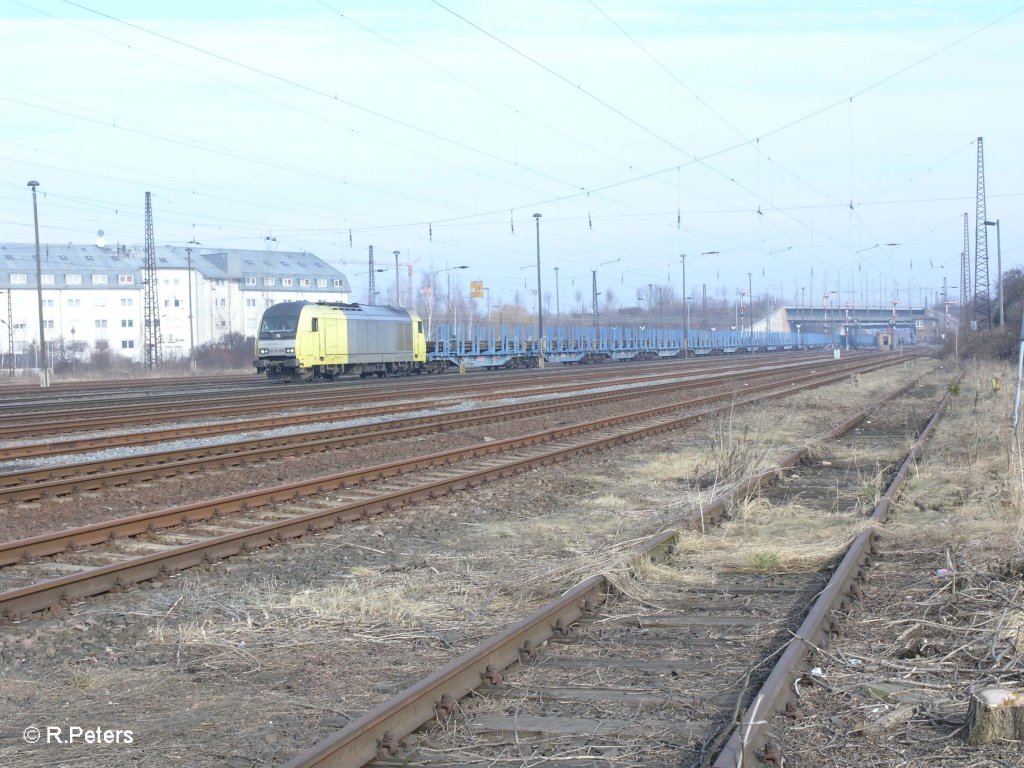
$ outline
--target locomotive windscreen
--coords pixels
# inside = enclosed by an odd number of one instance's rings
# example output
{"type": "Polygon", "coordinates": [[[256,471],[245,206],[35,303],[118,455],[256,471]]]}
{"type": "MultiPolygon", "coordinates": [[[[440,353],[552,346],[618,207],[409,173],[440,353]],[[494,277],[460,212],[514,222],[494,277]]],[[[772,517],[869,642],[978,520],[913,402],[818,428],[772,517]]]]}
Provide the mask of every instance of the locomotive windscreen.
{"type": "Polygon", "coordinates": [[[297,318],[264,318],[261,326],[259,339],[278,339],[295,338],[297,325],[297,318]]]}
{"type": "Polygon", "coordinates": [[[262,318],[259,334],[259,339],[263,340],[278,339],[295,339],[302,304],[298,302],[291,302],[273,306],[267,309],[262,318]]]}

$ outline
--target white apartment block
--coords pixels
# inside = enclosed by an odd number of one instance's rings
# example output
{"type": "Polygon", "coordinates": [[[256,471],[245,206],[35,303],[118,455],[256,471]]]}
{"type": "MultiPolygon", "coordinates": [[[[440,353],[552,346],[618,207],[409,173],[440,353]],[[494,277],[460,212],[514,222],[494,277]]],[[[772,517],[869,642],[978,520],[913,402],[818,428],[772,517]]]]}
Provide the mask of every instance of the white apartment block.
{"type": "MultiPolygon", "coordinates": [[[[192,343],[197,347],[230,334],[255,336],[262,311],[276,302],[297,300],[349,302],[350,286],[347,277],[310,252],[279,252],[161,246],[156,249],[157,302],[159,307],[161,354],[165,359],[188,358],[192,343]]],[[[144,361],[145,299],[144,250],[140,247],[43,244],[40,248],[43,325],[48,349],[61,341],[73,347],[79,359],[87,359],[94,350],[106,349],[138,362],[144,361]]],[[[0,244],[0,302],[0,352],[4,357],[35,348],[38,337],[39,309],[35,244],[0,244]]]]}

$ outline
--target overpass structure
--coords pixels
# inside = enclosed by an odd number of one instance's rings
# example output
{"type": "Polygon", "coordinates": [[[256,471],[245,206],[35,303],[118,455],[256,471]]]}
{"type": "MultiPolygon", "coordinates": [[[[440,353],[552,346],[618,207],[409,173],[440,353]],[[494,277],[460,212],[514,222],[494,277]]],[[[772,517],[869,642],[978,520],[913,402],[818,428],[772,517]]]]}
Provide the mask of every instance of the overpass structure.
{"type": "Polygon", "coordinates": [[[889,333],[895,343],[913,344],[922,343],[940,343],[946,334],[956,332],[957,320],[955,316],[924,307],[901,307],[897,305],[872,307],[782,307],[763,319],[753,322],[754,333],[765,331],[822,335],[829,344],[853,347],[876,346],[878,334],[889,333]]]}

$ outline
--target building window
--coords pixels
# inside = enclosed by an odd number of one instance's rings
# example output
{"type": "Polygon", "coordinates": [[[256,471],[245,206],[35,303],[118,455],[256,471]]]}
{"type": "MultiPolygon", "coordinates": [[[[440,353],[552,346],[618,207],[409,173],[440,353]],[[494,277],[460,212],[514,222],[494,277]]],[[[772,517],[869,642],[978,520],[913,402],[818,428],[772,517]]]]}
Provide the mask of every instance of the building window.
{"type": "Polygon", "coordinates": [[[133,297],[123,297],[120,301],[122,307],[129,307],[133,306],[133,297]]]}
{"type": "Polygon", "coordinates": [[[246,307],[248,307],[255,308],[257,304],[257,300],[254,298],[247,298],[246,301],[246,307]]]}
{"type": "Polygon", "coordinates": [[[253,286],[257,285],[257,278],[253,276],[249,276],[245,278],[245,284],[248,286],[253,286]]]}
{"type": "Polygon", "coordinates": [[[108,340],[96,340],[94,343],[96,350],[104,350],[108,349],[109,345],[108,340]]]}
{"type": "Polygon", "coordinates": [[[27,274],[22,274],[12,273],[10,277],[10,281],[12,285],[22,285],[27,284],[27,274]]]}
{"type": "Polygon", "coordinates": [[[275,278],[271,277],[265,277],[263,280],[263,286],[275,286],[275,278]]]}
{"type": "Polygon", "coordinates": [[[121,328],[130,328],[134,327],[134,323],[133,319],[121,319],[121,328]]]}
{"type": "Polygon", "coordinates": [[[300,286],[303,287],[310,287],[311,282],[309,278],[301,278],[300,281],[300,286]]]}
{"type": "Polygon", "coordinates": [[[95,319],[95,327],[98,329],[103,329],[107,328],[107,319],[95,319]]]}
{"type": "Polygon", "coordinates": [[[317,286],[322,288],[328,286],[328,280],[325,278],[318,278],[316,282],[317,286]]]}
{"type": "Polygon", "coordinates": [[[216,306],[219,307],[226,307],[227,303],[227,302],[226,298],[217,298],[215,302],[216,306]]]}
{"type": "Polygon", "coordinates": [[[134,284],[134,276],[129,274],[120,274],[118,277],[118,283],[121,285],[127,285],[134,284]]]}
{"type": "Polygon", "coordinates": [[[44,320],[44,328],[50,330],[54,329],[54,321],[52,320],[44,320]]]}
{"type": "Polygon", "coordinates": [[[333,281],[333,285],[336,289],[341,287],[341,280],[339,279],[334,279],[333,281]]]}
{"type": "Polygon", "coordinates": [[[290,277],[282,278],[282,285],[286,287],[292,287],[294,283],[294,279],[290,277]]]}
{"type": "Polygon", "coordinates": [[[76,308],[81,306],[81,300],[77,298],[68,298],[67,303],[68,307],[76,308]]]}
{"type": "Polygon", "coordinates": [[[135,345],[135,340],[121,340],[121,349],[134,349],[135,345]]]}
{"type": "Polygon", "coordinates": [[[56,282],[53,274],[41,274],[41,285],[52,285],[56,282]]]}
{"type": "Polygon", "coordinates": [[[92,284],[97,285],[108,284],[108,276],[105,274],[93,274],[91,280],[92,280],[92,284]]]}
{"type": "Polygon", "coordinates": [[[52,299],[47,299],[43,300],[43,306],[47,308],[52,308],[54,305],[54,300],[52,299]]]}
{"type": "Polygon", "coordinates": [[[82,283],[82,276],[79,274],[65,274],[65,280],[66,284],[71,285],[77,285],[82,283]]]}

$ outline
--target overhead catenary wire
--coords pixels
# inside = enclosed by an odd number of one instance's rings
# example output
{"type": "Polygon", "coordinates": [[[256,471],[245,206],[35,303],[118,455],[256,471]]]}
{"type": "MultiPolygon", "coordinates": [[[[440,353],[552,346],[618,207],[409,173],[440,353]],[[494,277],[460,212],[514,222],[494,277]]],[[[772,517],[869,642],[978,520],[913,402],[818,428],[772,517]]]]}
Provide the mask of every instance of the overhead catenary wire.
{"type": "MultiPolygon", "coordinates": [[[[321,92],[290,80],[264,71],[257,68],[252,68],[228,58],[212,52],[206,51],[195,46],[176,40],[165,35],[147,30],[141,26],[126,22],[109,15],[87,7],[79,3],[74,2],[71,0],[63,0],[64,2],[92,13],[94,13],[114,21],[125,24],[131,27],[145,32],[175,43],[176,44],[182,45],[207,54],[239,66],[248,68],[265,76],[273,77],[296,87],[305,88],[321,95],[328,95],[321,92]]],[[[634,178],[630,180],[625,180],[616,184],[603,186],[603,187],[587,189],[582,189],[576,194],[585,194],[612,189],[618,186],[647,178],[653,178],[658,176],[665,171],[661,171],[634,178]]],[[[696,162],[705,161],[726,151],[743,145],[741,144],[709,154],[695,160],[696,162]]],[[[884,82],[892,77],[891,75],[889,78],[885,78],[874,85],[868,87],[858,92],[858,95],[866,92],[877,85],[879,83],[884,82]]],[[[533,200],[520,207],[526,207],[538,205],[543,203],[533,200]]],[[[563,196],[555,198],[549,198],[548,201],[569,199],[569,196],[563,196]]],[[[952,43],[943,49],[947,49],[956,43],[952,43]]],[[[911,67],[906,67],[899,71],[905,71],[911,67]]],[[[770,135],[778,130],[763,135],[770,135]]],[[[820,114],[820,109],[819,111],[812,114],[820,114]]],[[[795,121],[788,124],[791,125],[795,124],[795,121]]],[[[678,169],[679,165],[672,167],[678,169]]],[[[922,61],[931,57],[925,57],[922,61]]],[[[998,22],[991,22],[993,24],[998,22]]]]}
{"type": "MultiPolygon", "coordinates": [[[[402,226],[406,224],[411,227],[423,226],[422,222],[445,224],[446,220],[442,217],[432,214],[428,217],[424,217],[421,221],[410,221],[394,223],[390,223],[386,226],[390,229],[402,226]]],[[[355,232],[370,232],[381,229],[380,224],[365,220],[361,222],[356,221],[355,232]]],[[[486,211],[472,210],[469,216],[461,221],[454,219],[450,220],[445,227],[461,226],[464,221],[467,222],[471,221],[473,216],[482,217],[488,216],[486,211]]],[[[780,206],[776,209],[783,212],[783,210],[794,211],[818,207],[819,206],[780,206]]],[[[678,228],[682,214],[683,209],[681,205],[677,205],[676,210],[667,214],[674,217],[678,228]]],[[[600,217],[609,219],[617,217],[622,218],[626,218],[630,214],[612,213],[606,213],[602,212],[600,217]]],[[[648,211],[641,211],[636,214],[639,216],[657,216],[662,215],[660,211],[652,209],[648,211]]],[[[643,179],[638,175],[620,181],[621,185],[634,183],[643,179]]],[[[347,231],[350,227],[333,227],[328,226],[323,230],[326,234],[332,231],[347,231]]],[[[595,194],[595,188],[588,188],[586,189],[580,188],[576,195],[587,194],[589,198],[591,194],[595,194]]],[[[520,205],[519,210],[538,205],[535,199],[520,205]]],[[[678,174],[681,167],[677,162],[669,167],[678,174]]],[[[569,198],[564,195],[548,198],[550,200],[564,200],[569,198]]],[[[511,208],[512,213],[508,215],[514,221],[516,208],[511,208]]],[[[338,181],[336,180],[332,183],[348,184],[350,182],[345,180],[338,181]]],[[[279,207],[277,210],[287,211],[287,208],[279,207]]],[[[510,208],[503,208],[504,213],[508,213],[510,208]]],[[[426,200],[428,204],[435,201],[426,200]]],[[[128,210],[127,206],[122,206],[123,209],[128,210]]],[[[466,210],[470,210],[470,206],[466,206],[466,210]]],[[[712,213],[718,213],[721,211],[712,211],[712,213]]],[[[308,228],[305,231],[315,231],[308,228]]],[[[590,210],[586,212],[590,217],[590,210]]],[[[276,210],[271,207],[267,210],[276,210]]],[[[825,210],[826,206],[820,206],[825,210]]],[[[161,213],[162,218],[165,214],[161,213]]],[[[483,220],[478,218],[479,221],[483,220]]]]}

